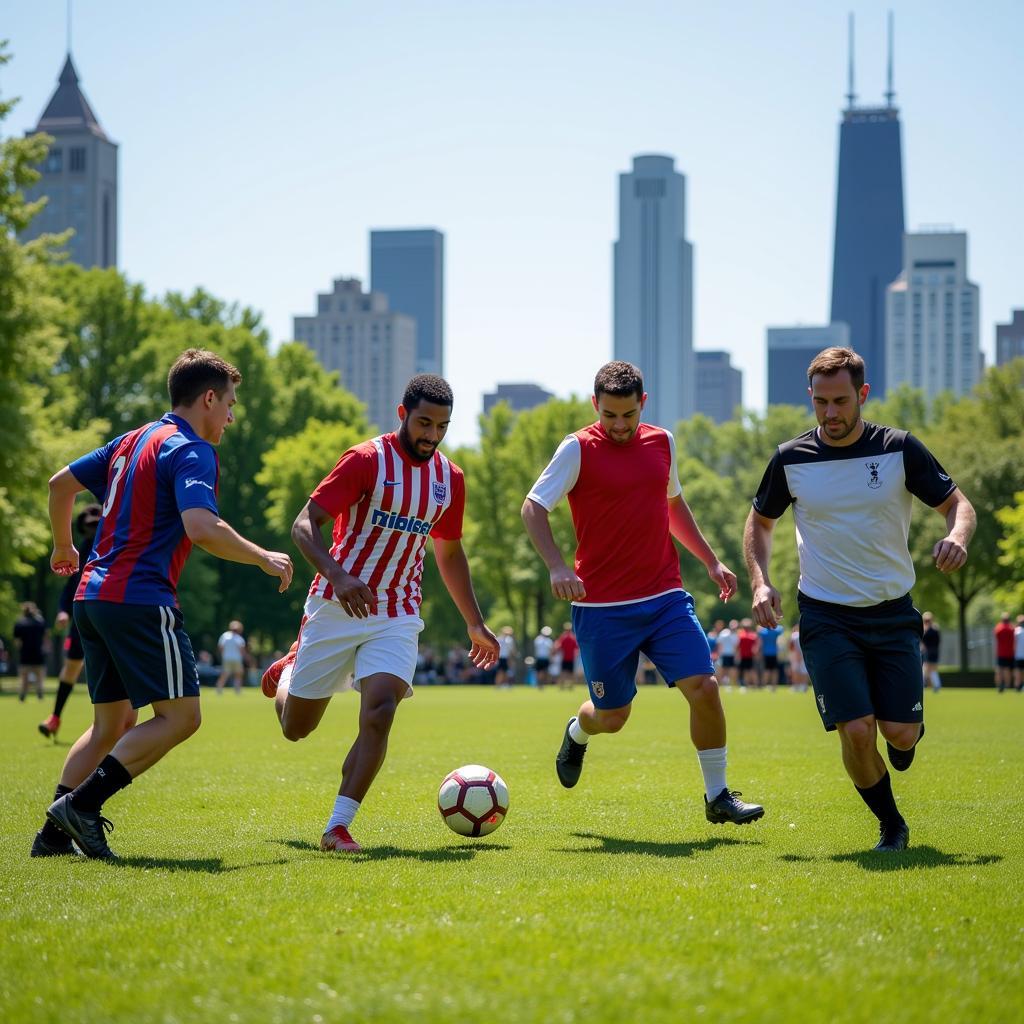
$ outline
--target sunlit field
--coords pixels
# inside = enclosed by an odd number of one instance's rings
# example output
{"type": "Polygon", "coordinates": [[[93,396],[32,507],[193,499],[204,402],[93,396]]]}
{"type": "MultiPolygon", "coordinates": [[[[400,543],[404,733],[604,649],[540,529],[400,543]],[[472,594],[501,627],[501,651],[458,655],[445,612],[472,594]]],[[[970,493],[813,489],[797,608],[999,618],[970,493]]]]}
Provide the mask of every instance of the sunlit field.
{"type": "Polygon", "coordinates": [[[269,703],[256,691],[205,697],[201,732],[107,804],[119,864],[27,857],[68,746],[89,718],[84,686],[72,696],[57,746],[34,732],[51,703],[0,698],[3,785],[0,1019],[11,1022],[632,1021],[1024,1021],[1021,969],[1024,945],[1024,694],[948,690],[927,699],[928,734],[909,773],[894,777],[899,804],[911,827],[911,848],[902,855],[873,855],[877,826],[843,774],[836,737],[822,732],[810,694],[727,693],[731,786],[767,807],[764,820],[744,828],[708,825],[682,698],[662,687],[644,687],[625,731],[592,740],[582,780],[572,792],[558,786],[552,763],[566,721],[584,692],[424,687],[400,709],[387,762],[352,829],[366,851],[355,856],[321,854],[317,846],[355,725],[356,697],[338,697],[317,734],[296,745],[282,740],[269,703]],[[501,772],[512,793],[509,817],[494,835],[474,842],[449,832],[434,805],[445,772],[473,761],[501,772]]]}

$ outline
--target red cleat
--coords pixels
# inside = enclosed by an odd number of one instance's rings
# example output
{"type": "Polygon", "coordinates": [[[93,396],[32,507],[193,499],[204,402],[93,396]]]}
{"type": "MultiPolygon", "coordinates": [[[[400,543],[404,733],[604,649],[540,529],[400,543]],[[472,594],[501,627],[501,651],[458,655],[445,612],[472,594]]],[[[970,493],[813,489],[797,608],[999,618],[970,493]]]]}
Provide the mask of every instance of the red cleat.
{"type": "Polygon", "coordinates": [[[361,852],[361,847],[351,836],[346,826],[337,824],[322,836],[320,846],[321,851],[328,852],[361,852]]]}
{"type": "Polygon", "coordinates": [[[286,667],[294,663],[298,646],[298,641],[294,641],[287,654],[270,665],[264,673],[261,680],[261,688],[264,695],[272,700],[276,695],[281,676],[286,667]]]}
{"type": "Polygon", "coordinates": [[[46,720],[38,725],[38,730],[40,734],[47,738],[55,737],[59,729],[62,720],[55,714],[51,714],[46,720]]]}

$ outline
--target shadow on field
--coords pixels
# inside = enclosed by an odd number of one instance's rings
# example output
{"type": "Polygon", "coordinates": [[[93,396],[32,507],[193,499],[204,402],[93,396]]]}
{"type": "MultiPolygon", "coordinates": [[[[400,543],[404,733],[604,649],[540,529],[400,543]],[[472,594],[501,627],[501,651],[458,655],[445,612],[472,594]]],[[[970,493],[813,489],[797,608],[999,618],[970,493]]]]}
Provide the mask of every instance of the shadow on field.
{"type": "Polygon", "coordinates": [[[709,851],[721,846],[742,845],[759,845],[748,841],[726,837],[716,837],[688,842],[659,842],[630,839],[623,839],[588,833],[573,833],[574,838],[598,841],[599,845],[590,847],[560,848],[554,852],[580,853],[635,854],[670,858],[691,856],[695,853],[709,851]]]}
{"type": "MultiPolygon", "coordinates": [[[[508,851],[511,847],[499,844],[482,842],[431,849],[410,849],[388,846],[364,848],[360,853],[339,855],[339,859],[344,859],[359,863],[397,859],[416,860],[422,862],[465,862],[473,859],[477,853],[496,851],[508,851]]],[[[279,844],[298,850],[321,853],[319,845],[306,840],[289,839],[273,841],[279,844]]]]}
{"type": "MultiPolygon", "coordinates": [[[[955,853],[946,853],[931,846],[912,846],[898,854],[886,853],[877,853],[871,850],[865,850],[833,855],[823,859],[838,863],[853,863],[868,871],[885,872],[922,868],[955,867],[973,867],[999,863],[1003,858],[999,854],[978,855],[955,853]]],[[[798,854],[783,854],[778,858],[783,861],[800,863],[817,861],[824,858],[798,854]]]]}
{"type": "Polygon", "coordinates": [[[110,864],[117,868],[130,868],[146,870],[154,869],[175,872],[187,872],[213,874],[222,874],[262,867],[283,865],[289,863],[287,859],[283,858],[271,861],[228,866],[224,864],[222,858],[163,858],[143,856],[121,856],[110,864]]]}

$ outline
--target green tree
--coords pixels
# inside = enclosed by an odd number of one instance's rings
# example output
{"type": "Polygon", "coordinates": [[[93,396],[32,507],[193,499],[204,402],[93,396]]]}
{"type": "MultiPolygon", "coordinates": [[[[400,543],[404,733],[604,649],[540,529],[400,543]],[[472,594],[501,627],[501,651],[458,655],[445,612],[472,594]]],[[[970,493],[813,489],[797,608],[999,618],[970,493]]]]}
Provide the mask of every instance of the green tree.
{"type": "Polygon", "coordinates": [[[995,592],[998,599],[1006,604],[1024,612],[1024,489],[1014,494],[1013,503],[997,510],[995,516],[1003,531],[999,541],[1000,554],[999,561],[1008,571],[1008,580],[995,592]]]}

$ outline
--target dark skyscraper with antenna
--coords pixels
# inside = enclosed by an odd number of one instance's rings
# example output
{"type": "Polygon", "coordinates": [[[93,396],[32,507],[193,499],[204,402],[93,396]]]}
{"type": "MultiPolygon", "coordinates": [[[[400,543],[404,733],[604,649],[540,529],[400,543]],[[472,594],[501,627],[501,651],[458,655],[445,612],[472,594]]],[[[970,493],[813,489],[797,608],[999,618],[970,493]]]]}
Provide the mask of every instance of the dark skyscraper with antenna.
{"type": "Polygon", "coordinates": [[[840,132],[831,307],[831,322],[845,322],[850,328],[850,345],[864,357],[873,392],[877,398],[885,394],[885,289],[901,272],[904,213],[901,144],[901,128],[893,88],[893,34],[891,13],[888,28],[888,79],[884,106],[857,106],[854,85],[853,15],[849,25],[849,84],[840,132]]]}

